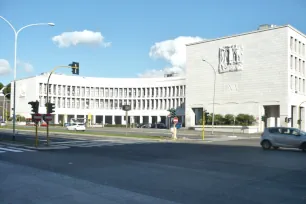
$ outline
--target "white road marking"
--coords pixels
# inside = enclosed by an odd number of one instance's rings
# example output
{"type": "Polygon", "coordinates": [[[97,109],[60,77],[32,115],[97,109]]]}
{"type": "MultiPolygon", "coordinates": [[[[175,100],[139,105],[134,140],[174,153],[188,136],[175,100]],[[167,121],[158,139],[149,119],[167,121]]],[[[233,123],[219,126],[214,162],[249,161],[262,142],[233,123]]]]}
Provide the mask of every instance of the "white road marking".
{"type": "Polygon", "coordinates": [[[2,147],[0,147],[0,152],[2,150],[6,151],[15,152],[21,152],[23,151],[11,149],[2,147]]]}

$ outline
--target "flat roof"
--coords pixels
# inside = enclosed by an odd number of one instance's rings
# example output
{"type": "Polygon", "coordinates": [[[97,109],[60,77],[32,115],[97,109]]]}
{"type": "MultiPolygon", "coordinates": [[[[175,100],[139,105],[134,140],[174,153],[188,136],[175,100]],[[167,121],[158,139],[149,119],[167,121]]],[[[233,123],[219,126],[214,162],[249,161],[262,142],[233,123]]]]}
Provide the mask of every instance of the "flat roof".
{"type": "Polygon", "coordinates": [[[288,24],[289,25],[278,26],[266,29],[258,30],[256,30],[248,32],[237,34],[233,34],[235,35],[221,37],[207,40],[197,41],[199,42],[189,43],[185,45],[188,46],[199,44],[205,43],[213,41],[221,40],[229,38],[232,38],[240,36],[252,34],[256,33],[269,31],[272,30],[285,28],[289,28],[293,30],[301,35],[306,38],[306,35],[300,31],[288,24]]]}

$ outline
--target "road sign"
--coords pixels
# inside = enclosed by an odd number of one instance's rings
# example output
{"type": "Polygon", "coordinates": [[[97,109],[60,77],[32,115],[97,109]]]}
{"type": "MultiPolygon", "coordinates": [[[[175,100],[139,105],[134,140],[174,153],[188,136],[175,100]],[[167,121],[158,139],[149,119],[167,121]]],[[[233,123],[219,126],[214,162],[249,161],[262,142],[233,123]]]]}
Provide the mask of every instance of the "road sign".
{"type": "Polygon", "coordinates": [[[36,121],[40,121],[42,117],[41,114],[34,114],[33,119],[36,121]]]}
{"type": "Polygon", "coordinates": [[[172,116],[170,114],[166,117],[170,118],[172,116]]]}
{"type": "Polygon", "coordinates": [[[52,115],[50,114],[46,114],[45,117],[45,121],[51,121],[52,119],[52,115]]]}
{"type": "Polygon", "coordinates": [[[174,123],[177,123],[178,122],[178,118],[176,117],[174,117],[173,120],[174,123]]]}

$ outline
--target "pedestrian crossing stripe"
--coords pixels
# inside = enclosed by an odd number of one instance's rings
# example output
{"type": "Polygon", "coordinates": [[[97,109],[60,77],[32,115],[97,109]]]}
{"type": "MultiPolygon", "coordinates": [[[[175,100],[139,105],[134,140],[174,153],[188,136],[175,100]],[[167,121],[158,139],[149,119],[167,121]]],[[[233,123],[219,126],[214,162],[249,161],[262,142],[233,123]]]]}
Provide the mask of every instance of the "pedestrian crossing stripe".
{"type": "Polygon", "coordinates": [[[32,150],[18,147],[4,146],[6,147],[0,146],[0,153],[12,152],[16,153],[27,152],[35,152],[35,150],[32,150]]]}

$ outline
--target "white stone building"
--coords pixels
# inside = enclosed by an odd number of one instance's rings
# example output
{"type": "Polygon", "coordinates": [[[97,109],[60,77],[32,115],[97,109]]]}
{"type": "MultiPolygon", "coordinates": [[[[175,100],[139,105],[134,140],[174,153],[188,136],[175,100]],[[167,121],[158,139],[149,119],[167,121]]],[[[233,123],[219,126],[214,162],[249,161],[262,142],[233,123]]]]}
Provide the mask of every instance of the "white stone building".
{"type": "MultiPolygon", "coordinates": [[[[150,123],[161,122],[167,124],[168,108],[175,108],[181,122],[184,123],[185,78],[176,77],[154,78],[98,78],[57,74],[52,74],[49,84],[49,99],[56,107],[52,122],[56,124],[63,122],[69,122],[73,118],[81,118],[92,119],[91,124],[126,124],[125,119],[125,112],[121,109],[121,105],[130,104],[132,109],[129,113],[128,123],[150,123]]],[[[40,104],[39,112],[43,114],[47,112],[45,107],[47,91],[47,81],[49,73],[45,73],[40,75],[16,81],[16,115],[20,115],[30,119],[31,107],[27,102],[38,100],[40,104]]],[[[12,86],[11,101],[13,101],[13,88],[12,86]]]]}
{"type": "Polygon", "coordinates": [[[289,126],[298,127],[298,110],[301,103],[301,128],[305,130],[306,121],[305,114],[306,101],[305,82],[306,73],[305,69],[306,53],[305,49],[306,39],[306,35],[289,25],[284,26],[262,26],[256,31],[190,44],[187,45],[186,106],[186,126],[194,126],[202,116],[203,106],[210,114],[213,110],[213,97],[215,89],[215,114],[232,114],[236,115],[241,113],[254,115],[257,120],[258,130],[262,130],[264,126],[289,126]],[[214,90],[214,68],[216,72],[216,85],[214,90]],[[264,114],[267,118],[265,122],[261,122],[261,118],[264,114]],[[292,119],[288,124],[285,120],[286,117],[292,119]]]}

